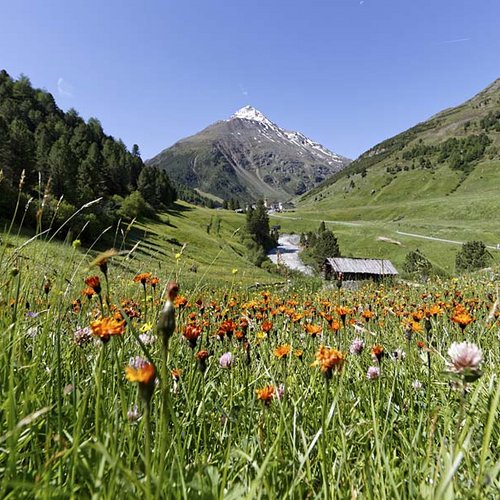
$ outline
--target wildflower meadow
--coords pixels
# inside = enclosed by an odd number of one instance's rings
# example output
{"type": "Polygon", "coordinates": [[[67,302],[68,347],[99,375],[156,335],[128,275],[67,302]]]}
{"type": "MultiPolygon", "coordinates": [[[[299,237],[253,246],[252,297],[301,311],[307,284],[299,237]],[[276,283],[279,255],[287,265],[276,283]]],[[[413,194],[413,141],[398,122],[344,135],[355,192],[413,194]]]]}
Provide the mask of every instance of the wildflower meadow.
{"type": "Polygon", "coordinates": [[[183,271],[178,261],[161,267],[156,259],[135,259],[121,249],[91,255],[68,243],[54,254],[48,243],[3,239],[0,254],[0,355],[1,365],[0,473],[2,498],[417,498],[498,498],[500,491],[500,428],[498,424],[500,340],[500,315],[497,278],[488,275],[431,281],[424,285],[405,283],[369,284],[351,291],[341,283],[331,289],[306,279],[253,288],[238,282],[236,270],[228,275],[226,287],[213,286],[207,276],[194,279],[183,271]]]}

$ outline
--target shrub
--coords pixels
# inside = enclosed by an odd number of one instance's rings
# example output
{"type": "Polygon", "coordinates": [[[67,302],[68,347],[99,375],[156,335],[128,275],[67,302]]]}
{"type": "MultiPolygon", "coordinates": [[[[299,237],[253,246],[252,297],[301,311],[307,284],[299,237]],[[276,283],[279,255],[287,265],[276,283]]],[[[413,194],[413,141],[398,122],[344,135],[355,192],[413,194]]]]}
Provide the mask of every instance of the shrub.
{"type": "Polygon", "coordinates": [[[456,268],[457,272],[468,272],[478,270],[488,266],[491,256],[487,250],[485,244],[481,241],[470,241],[463,244],[462,248],[458,253],[456,257],[456,268]]]}

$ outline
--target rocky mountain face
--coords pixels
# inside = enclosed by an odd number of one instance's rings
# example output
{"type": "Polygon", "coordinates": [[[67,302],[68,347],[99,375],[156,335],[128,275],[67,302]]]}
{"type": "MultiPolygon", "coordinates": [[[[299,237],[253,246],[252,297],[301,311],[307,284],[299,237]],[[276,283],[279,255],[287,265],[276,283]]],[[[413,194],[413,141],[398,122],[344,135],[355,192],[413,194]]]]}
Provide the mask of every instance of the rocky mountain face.
{"type": "Polygon", "coordinates": [[[270,201],[286,201],[297,195],[303,194],[349,164],[350,160],[335,153],[308,138],[299,132],[284,130],[265,117],[261,112],[250,106],[245,106],[228,119],[214,123],[197,134],[181,140],[146,163],[164,169],[173,180],[205,193],[209,193],[223,199],[233,198],[245,202],[266,198],[270,201]]]}

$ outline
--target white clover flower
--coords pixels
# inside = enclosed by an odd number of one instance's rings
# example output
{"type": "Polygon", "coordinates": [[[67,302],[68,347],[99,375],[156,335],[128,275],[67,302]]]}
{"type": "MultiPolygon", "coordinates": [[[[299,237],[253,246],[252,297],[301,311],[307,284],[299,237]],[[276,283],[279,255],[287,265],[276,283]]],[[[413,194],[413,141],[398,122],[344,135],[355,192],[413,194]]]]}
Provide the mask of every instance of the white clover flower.
{"type": "Polygon", "coordinates": [[[480,367],[482,360],[482,352],[476,344],[465,341],[461,343],[453,342],[448,351],[448,355],[451,359],[447,363],[450,373],[456,374],[464,377],[466,381],[473,381],[481,376],[480,367]]]}

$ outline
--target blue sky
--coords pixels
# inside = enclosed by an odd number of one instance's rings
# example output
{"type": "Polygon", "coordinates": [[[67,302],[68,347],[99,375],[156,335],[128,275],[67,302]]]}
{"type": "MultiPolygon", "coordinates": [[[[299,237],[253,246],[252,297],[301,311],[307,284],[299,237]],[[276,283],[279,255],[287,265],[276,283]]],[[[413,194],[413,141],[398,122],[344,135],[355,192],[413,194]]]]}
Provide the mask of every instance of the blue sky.
{"type": "Polygon", "coordinates": [[[122,138],[129,147],[137,142],[145,160],[181,138],[193,134],[216,120],[224,119],[246,104],[253,105],[282,127],[300,131],[334,151],[353,159],[375,144],[446,108],[463,102],[500,76],[500,1],[496,0],[187,0],[140,1],[123,0],[0,0],[0,66],[14,77],[26,74],[35,86],[50,90],[61,109],[75,108],[83,118],[97,117],[109,135],[122,138]]]}

